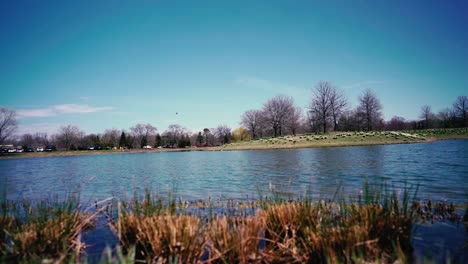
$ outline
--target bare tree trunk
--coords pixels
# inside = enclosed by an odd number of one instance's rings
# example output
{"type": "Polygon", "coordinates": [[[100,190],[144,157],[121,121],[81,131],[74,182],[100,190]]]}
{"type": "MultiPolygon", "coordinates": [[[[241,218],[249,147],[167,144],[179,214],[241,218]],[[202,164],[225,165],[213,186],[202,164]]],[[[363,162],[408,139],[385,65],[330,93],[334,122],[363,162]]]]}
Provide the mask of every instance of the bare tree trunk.
{"type": "Polygon", "coordinates": [[[327,130],[327,126],[326,122],[327,124],[326,119],[327,119],[325,114],[324,113],[322,118],[323,126],[323,131],[325,134],[327,130]]]}
{"type": "Polygon", "coordinates": [[[338,129],[337,116],[334,112],[333,116],[334,130],[335,131],[339,130],[338,129]]]}

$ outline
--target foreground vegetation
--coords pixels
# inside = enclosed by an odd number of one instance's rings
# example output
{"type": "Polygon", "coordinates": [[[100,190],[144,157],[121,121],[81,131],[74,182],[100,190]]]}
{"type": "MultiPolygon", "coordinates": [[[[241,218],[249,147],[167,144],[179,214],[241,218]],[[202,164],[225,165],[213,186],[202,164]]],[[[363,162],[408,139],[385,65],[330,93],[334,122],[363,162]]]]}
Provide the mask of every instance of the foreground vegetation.
{"type": "Polygon", "coordinates": [[[13,202],[4,200],[1,204],[0,225],[0,261],[3,263],[15,263],[60,262],[71,259],[79,260],[85,246],[81,241],[81,236],[82,232],[93,227],[94,218],[96,213],[92,214],[83,210],[79,207],[78,198],[73,197],[64,200],[54,199],[46,199],[35,203],[28,201],[13,202]]]}
{"type": "Polygon", "coordinates": [[[413,220],[411,209],[402,207],[397,200],[389,199],[385,205],[377,204],[352,204],[297,202],[290,202],[271,204],[256,210],[255,214],[250,216],[221,216],[203,221],[197,216],[174,214],[169,211],[154,210],[154,203],[146,201],[138,208],[119,205],[118,221],[111,224],[125,250],[134,250],[136,259],[146,262],[157,263],[193,263],[201,261],[208,263],[301,263],[313,262],[318,263],[360,261],[392,262],[396,260],[406,261],[411,258],[412,251],[409,239],[413,220]]]}
{"type": "Polygon", "coordinates": [[[123,201],[93,206],[94,214],[80,207],[75,197],[64,200],[48,199],[33,203],[27,201],[17,202],[5,201],[1,202],[0,227],[0,261],[4,263],[59,262],[82,262],[87,260],[83,253],[86,246],[81,240],[81,234],[92,227],[98,215],[105,216],[110,227],[118,239],[117,255],[109,250],[103,253],[102,262],[191,263],[293,263],[396,262],[404,263],[412,261],[411,231],[415,223],[437,219],[460,220],[453,204],[415,202],[415,195],[406,190],[402,195],[392,194],[372,193],[366,183],[362,194],[353,201],[324,201],[267,199],[245,202],[229,200],[215,203],[208,201],[187,202],[163,199],[148,192],[142,197],[127,202],[123,201]]]}

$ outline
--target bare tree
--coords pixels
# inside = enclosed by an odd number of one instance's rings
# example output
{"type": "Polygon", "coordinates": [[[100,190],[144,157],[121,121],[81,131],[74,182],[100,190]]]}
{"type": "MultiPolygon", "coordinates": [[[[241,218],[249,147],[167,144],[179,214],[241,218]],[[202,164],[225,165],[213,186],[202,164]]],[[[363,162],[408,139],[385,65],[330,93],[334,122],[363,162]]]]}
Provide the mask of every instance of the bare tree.
{"type": "Polygon", "coordinates": [[[186,133],[187,130],[185,128],[178,124],[171,124],[173,125],[169,125],[167,130],[165,132],[166,135],[169,134],[173,137],[176,138],[180,137],[182,134],[186,133]]]}
{"type": "Polygon", "coordinates": [[[253,109],[245,112],[241,117],[241,125],[248,129],[249,130],[251,134],[253,139],[257,138],[257,133],[260,128],[261,123],[262,113],[260,110],[253,110],[253,109]]]}
{"type": "Polygon", "coordinates": [[[230,142],[231,134],[231,128],[226,125],[220,125],[214,129],[214,133],[217,139],[221,144],[225,144],[230,142]]]}
{"type": "Polygon", "coordinates": [[[20,143],[22,146],[31,147],[34,145],[34,138],[32,134],[26,133],[27,134],[23,134],[20,139],[20,143]]]}
{"type": "Polygon", "coordinates": [[[268,100],[263,106],[262,115],[266,124],[270,126],[273,130],[274,136],[282,135],[282,129],[285,125],[286,122],[291,115],[294,110],[294,102],[292,97],[284,95],[278,95],[268,100]]]}
{"type": "Polygon", "coordinates": [[[382,112],[381,114],[382,106],[380,101],[375,94],[371,89],[366,89],[360,97],[359,95],[359,105],[357,108],[358,113],[362,120],[365,127],[368,131],[372,130],[378,125],[382,118],[382,112]]]}
{"type": "Polygon", "coordinates": [[[165,138],[167,142],[163,142],[164,145],[168,145],[171,147],[185,147],[186,142],[188,146],[190,143],[189,135],[190,133],[187,129],[177,124],[173,124],[168,127],[168,128],[163,134],[163,138],[165,138]]]}
{"type": "Polygon", "coordinates": [[[41,146],[45,146],[49,144],[49,141],[47,133],[35,133],[34,136],[34,146],[36,147],[41,146]]]}
{"type": "Polygon", "coordinates": [[[155,136],[155,132],[157,131],[157,128],[148,123],[149,124],[140,124],[140,123],[130,128],[132,132],[135,139],[134,143],[139,145],[139,147],[142,147],[148,143],[148,139],[153,138],[155,138],[151,136],[155,136]]]}
{"type": "Polygon", "coordinates": [[[130,128],[131,131],[134,139],[135,139],[133,143],[136,144],[132,147],[142,147],[142,143],[143,139],[145,133],[144,124],[138,124],[130,128]]]}
{"type": "Polygon", "coordinates": [[[338,123],[339,119],[344,111],[345,111],[348,103],[343,91],[334,86],[332,86],[330,97],[329,96],[331,110],[331,114],[333,121],[334,131],[338,131],[338,123]]]}
{"type": "Polygon", "coordinates": [[[386,129],[389,130],[393,131],[402,130],[406,129],[407,125],[406,126],[405,118],[397,116],[394,116],[387,124],[386,129]]]}
{"type": "Polygon", "coordinates": [[[419,116],[422,120],[423,119],[424,124],[424,128],[426,128],[426,129],[431,127],[431,123],[434,118],[434,114],[432,113],[431,106],[427,105],[423,105],[421,108],[421,111],[419,116]]]}
{"type": "Polygon", "coordinates": [[[198,147],[202,146],[204,139],[204,138],[201,131],[200,131],[197,133],[192,134],[191,141],[193,146],[194,145],[198,147]]]}
{"type": "Polygon", "coordinates": [[[86,150],[91,147],[94,147],[92,135],[85,135],[87,134],[83,131],[80,131],[78,134],[78,141],[77,145],[78,145],[77,149],[80,150],[86,150]]]}
{"type": "Polygon", "coordinates": [[[111,147],[115,147],[119,146],[119,141],[121,134],[122,131],[114,128],[112,129],[106,129],[103,135],[101,140],[106,146],[111,147]]]}
{"type": "Polygon", "coordinates": [[[320,132],[322,128],[320,122],[317,117],[313,112],[309,110],[309,111],[306,112],[306,129],[310,131],[315,133],[319,133],[320,132]]]}
{"type": "Polygon", "coordinates": [[[454,123],[456,118],[456,116],[452,108],[445,108],[438,112],[437,117],[440,123],[439,127],[447,128],[454,127],[454,123]]]}
{"type": "Polygon", "coordinates": [[[332,114],[332,107],[330,98],[332,94],[333,87],[330,83],[325,81],[321,81],[316,85],[311,101],[309,105],[309,110],[311,113],[311,119],[316,121],[315,123],[323,128],[323,133],[327,132],[327,124],[332,114]]]}
{"type": "Polygon", "coordinates": [[[294,107],[289,118],[286,120],[285,124],[291,133],[291,134],[295,136],[299,129],[301,128],[303,119],[303,113],[302,109],[298,107],[294,107]]]}
{"type": "Polygon", "coordinates": [[[150,136],[154,136],[156,134],[157,128],[148,123],[144,127],[144,132],[146,137],[149,138],[150,136]]]}
{"type": "Polygon", "coordinates": [[[344,111],[341,115],[339,121],[340,126],[342,130],[347,131],[352,131],[359,130],[360,124],[360,119],[359,114],[355,108],[354,110],[352,110],[344,111]]]}
{"type": "Polygon", "coordinates": [[[12,136],[15,131],[17,127],[16,117],[16,113],[14,110],[10,110],[6,108],[1,107],[0,110],[0,145],[1,145],[12,136]]]}
{"type": "Polygon", "coordinates": [[[92,147],[92,143],[89,137],[87,137],[86,133],[83,131],[79,131],[78,136],[78,149],[81,150],[85,150],[89,148],[90,147],[92,147]]]}
{"type": "Polygon", "coordinates": [[[78,143],[81,130],[76,126],[72,125],[69,125],[65,126],[61,126],[57,135],[57,140],[60,145],[67,150],[70,150],[70,148],[78,143]]]}
{"type": "Polygon", "coordinates": [[[78,149],[82,148],[86,148],[86,146],[90,147],[94,147],[94,149],[99,149],[102,147],[102,143],[101,138],[98,134],[94,134],[94,133],[86,135],[82,132],[80,134],[80,145],[82,145],[78,147],[78,149]]]}
{"type": "Polygon", "coordinates": [[[458,96],[456,101],[454,102],[453,106],[456,117],[460,118],[463,126],[467,126],[468,104],[468,98],[465,96],[458,96]]]}

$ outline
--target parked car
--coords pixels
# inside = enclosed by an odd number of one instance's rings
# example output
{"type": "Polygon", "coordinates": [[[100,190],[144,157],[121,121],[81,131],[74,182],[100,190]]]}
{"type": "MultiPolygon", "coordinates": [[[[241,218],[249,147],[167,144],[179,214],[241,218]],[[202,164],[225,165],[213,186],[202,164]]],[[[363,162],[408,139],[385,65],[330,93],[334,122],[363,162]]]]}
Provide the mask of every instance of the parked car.
{"type": "Polygon", "coordinates": [[[151,149],[153,148],[149,145],[146,145],[141,148],[145,149],[151,149]]]}
{"type": "Polygon", "coordinates": [[[29,147],[28,146],[25,150],[25,152],[34,152],[33,148],[29,147]]]}
{"type": "Polygon", "coordinates": [[[24,152],[24,149],[22,148],[16,148],[16,152],[20,153],[24,152]]]}
{"type": "Polygon", "coordinates": [[[1,148],[0,151],[2,153],[7,153],[8,151],[8,149],[6,148],[1,148]]]}
{"type": "Polygon", "coordinates": [[[44,148],[42,147],[37,147],[36,151],[39,152],[43,152],[44,150],[44,148]]]}
{"type": "Polygon", "coordinates": [[[45,151],[49,152],[52,151],[56,151],[56,149],[55,145],[48,145],[47,147],[46,145],[45,151]]]}
{"type": "Polygon", "coordinates": [[[9,153],[15,153],[16,151],[16,149],[14,148],[10,148],[6,151],[9,153]]]}

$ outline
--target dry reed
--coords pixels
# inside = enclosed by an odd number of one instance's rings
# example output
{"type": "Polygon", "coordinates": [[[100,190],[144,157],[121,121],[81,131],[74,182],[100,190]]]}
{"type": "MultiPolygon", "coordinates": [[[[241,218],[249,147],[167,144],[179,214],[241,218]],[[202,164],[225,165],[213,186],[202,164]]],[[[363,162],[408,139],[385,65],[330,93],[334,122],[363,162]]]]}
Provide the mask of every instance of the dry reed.
{"type": "MultiPolygon", "coordinates": [[[[414,218],[412,211],[399,203],[395,195],[379,203],[346,203],[322,202],[318,203],[304,202],[273,202],[262,209],[257,208],[255,214],[248,216],[232,216],[214,217],[203,223],[199,217],[176,214],[173,210],[153,210],[149,213],[141,208],[120,208],[117,221],[111,223],[111,227],[119,237],[121,246],[128,249],[135,247],[137,261],[156,263],[331,263],[354,262],[393,262],[398,260],[404,262],[411,260],[412,250],[409,239],[414,218]]],[[[138,203],[142,205],[151,201],[147,195],[145,202],[138,203]]]]}
{"type": "Polygon", "coordinates": [[[38,262],[60,262],[72,259],[79,261],[81,253],[84,251],[85,246],[81,240],[81,233],[85,230],[92,228],[95,214],[79,211],[78,200],[75,196],[61,202],[57,200],[43,200],[36,204],[32,204],[25,201],[17,203],[4,200],[1,205],[0,226],[0,260],[7,263],[38,262]]]}

